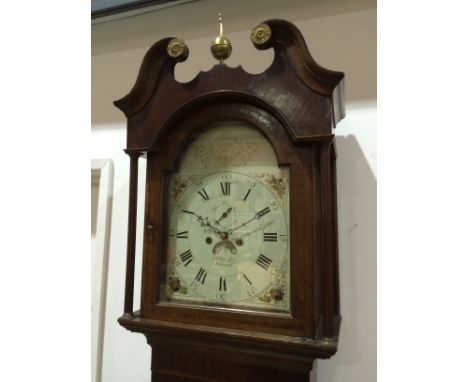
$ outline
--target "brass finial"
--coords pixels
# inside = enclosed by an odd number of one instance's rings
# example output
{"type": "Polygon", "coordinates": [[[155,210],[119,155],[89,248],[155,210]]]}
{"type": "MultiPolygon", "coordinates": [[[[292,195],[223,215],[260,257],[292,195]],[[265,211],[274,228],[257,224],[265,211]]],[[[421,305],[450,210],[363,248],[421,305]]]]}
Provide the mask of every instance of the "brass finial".
{"type": "Polygon", "coordinates": [[[215,59],[219,60],[219,64],[223,64],[226,59],[230,57],[232,50],[232,46],[230,41],[224,36],[223,32],[222,17],[221,13],[218,14],[219,20],[219,36],[212,42],[211,47],[211,52],[215,59]]]}

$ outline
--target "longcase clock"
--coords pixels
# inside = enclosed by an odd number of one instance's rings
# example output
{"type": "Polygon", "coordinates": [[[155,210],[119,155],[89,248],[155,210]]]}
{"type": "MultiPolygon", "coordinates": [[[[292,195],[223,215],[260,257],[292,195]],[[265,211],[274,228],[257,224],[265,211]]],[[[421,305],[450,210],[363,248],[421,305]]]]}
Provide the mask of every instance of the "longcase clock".
{"type": "Polygon", "coordinates": [[[325,69],[312,60],[300,31],[292,24],[283,20],[268,20],[252,28],[251,39],[257,49],[274,49],[274,63],[261,74],[248,74],[241,67],[231,68],[224,64],[232,49],[222,30],[210,49],[220,62],[188,83],[179,83],[174,77],[174,66],[188,57],[188,47],[179,38],[165,38],[155,43],[145,56],[135,85],[128,95],[114,103],[128,118],[126,151],[130,158],[130,193],[127,264],[124,313],[118,322],[129,330],[145,334],[152,351],[152,381],[307,381],[315,360],[331,357],[337,350],[340,321],[339,294],[334,126],[344,116],[343,95],[343,73],[325,69]],[[140,311],[133,311],[138,161],[142,155],[147,158],[142,279],[140,311]]]}

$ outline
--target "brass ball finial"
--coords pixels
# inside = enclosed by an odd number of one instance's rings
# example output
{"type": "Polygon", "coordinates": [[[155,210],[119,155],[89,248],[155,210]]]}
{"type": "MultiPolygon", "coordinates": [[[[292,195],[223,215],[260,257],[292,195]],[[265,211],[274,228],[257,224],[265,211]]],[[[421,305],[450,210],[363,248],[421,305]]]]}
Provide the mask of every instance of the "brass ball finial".
{"type": "Polygon", "coordinates": [[[218,14],[219,26],[219,35],[212,43],[210,48],[213,56],[215,59],[219,60],[220,64],[223,64],[225,60],[229,58],[231,54],[232,50],[232,46],[230,41],[224,36],[223,32],[222,17],[221,13],[218,14]]]}

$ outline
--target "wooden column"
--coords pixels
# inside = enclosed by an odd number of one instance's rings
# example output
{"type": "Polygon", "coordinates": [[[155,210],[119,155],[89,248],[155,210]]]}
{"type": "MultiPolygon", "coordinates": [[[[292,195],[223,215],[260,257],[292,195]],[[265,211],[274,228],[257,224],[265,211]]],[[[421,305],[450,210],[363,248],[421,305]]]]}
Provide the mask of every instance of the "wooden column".
{"type": "Polygon", "coordinates": [[[137,211],[138,172],[138,159],[142,152],[131,152],[127,151],[127,153],[130,157],[130,169],[129,192],[128,234],[127,239],[127,254],[126,273],[125,292],[124,315],[132,315],[133,309],[134,282],[135,262],[136,223],[137,211]]]}
{"type": "Polygon", "coordinates": [[[334,228],[332,210],[334,195],[332,188],[332,176],[333,178],[331,159],[331,142],[322,143],[320,155],[321,193],[322,231],[321,238],[322,244],[321,248],[322,266],[322,284],[321,288],[323,292],[322,308],[323,322],[323,336],[330,339],[335,337],[334,318],[335,305],[334,298],[335,300],[334,286],[335,288],[333,265],[334,260],[333,255],[333,234],[334,228]]]}
{"type": "Polygon", "coordinates": [[[331,160],[332,180],[333,202],[333,215],[334,219],[333,226],[333,241],[332,239],[334,260],[333,262],[334,282],[334,316],[340,316],[341,309],[340,308],[339,265],[339,259],[338,236],[338,225],[337,202],[337,185],[336,164],[336,160],[337,156],[336,151],[336,145],[334,141],[331,147],[331,160]]]}

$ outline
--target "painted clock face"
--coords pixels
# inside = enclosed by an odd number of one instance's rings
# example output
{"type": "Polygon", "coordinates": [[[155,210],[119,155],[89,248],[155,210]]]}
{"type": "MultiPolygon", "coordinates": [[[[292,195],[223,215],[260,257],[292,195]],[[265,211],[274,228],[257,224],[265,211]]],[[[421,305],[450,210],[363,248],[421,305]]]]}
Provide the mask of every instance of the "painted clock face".
{"type": "Polygon", "coordinates": [[[255,129],[238,123],[226,123],[212,127],[193,141],[184,153],[178,172],[171,176],[168,193],[169,204],[166,245],[166,272],[162,291],[164,300],[175,303],[208,305],[253,310],[290,311],[289,294],[289,226],[288,171],[278,167],[275,156],[267,139],[255,129]]]}

